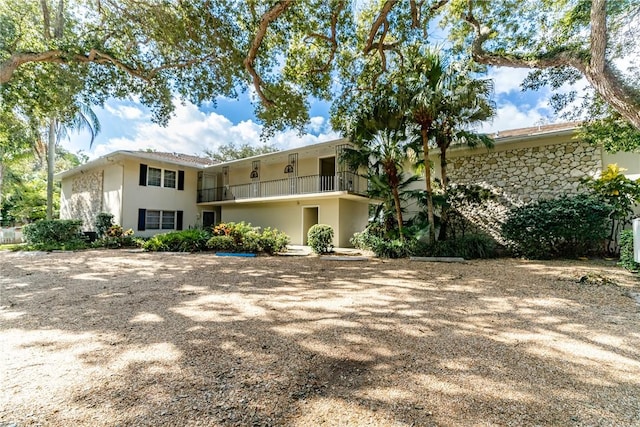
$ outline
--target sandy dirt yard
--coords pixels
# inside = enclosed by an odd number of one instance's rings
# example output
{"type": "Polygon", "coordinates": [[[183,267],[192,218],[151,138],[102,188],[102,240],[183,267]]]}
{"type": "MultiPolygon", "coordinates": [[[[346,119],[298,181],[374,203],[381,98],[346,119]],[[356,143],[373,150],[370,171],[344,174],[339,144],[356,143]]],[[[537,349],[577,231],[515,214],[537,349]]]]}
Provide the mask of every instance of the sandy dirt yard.
{"type": "Polygon", "coordinates": [[[0,426],[431,426],[533,426],[640,426],[640,317],[637,279],[609,262],[538,262],[506,259],[460,263],[428,263],[405,260],[347,262],[308,257],[217,257],[212,254],[168,254],[102,250],[71,253],[0,253],[0,426]]]}

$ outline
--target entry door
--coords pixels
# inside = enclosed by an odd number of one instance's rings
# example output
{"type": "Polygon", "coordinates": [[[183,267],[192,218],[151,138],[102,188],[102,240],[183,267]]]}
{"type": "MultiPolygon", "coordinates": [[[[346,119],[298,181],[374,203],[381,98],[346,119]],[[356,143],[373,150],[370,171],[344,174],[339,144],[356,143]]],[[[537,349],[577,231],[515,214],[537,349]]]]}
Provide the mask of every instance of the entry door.
{"type": "Polygon", "coordinates": [[[215,226],[215,212],[211,211],[204,211],[203,214],[203,227],[204,229],[211,228],[214,224],[215,226]]]}
{"type": "Polygon", "coordinates": [[[320,191],[334,191],[335,174],[336,170],[335,163],[335,157],[328,157],[319,159],[320,183],[320,191]]]}
{"type": "Polygon", "coordinates": [[[314,225],[318,224],[319,217],[318,210],[318,206],[314,207],[303,207],[302,214],[303,212],[303,226],[302,233],[303,231],[302,242],[303,245],[307,245],[308,243],[307,235],[310,228],[314,225]]]}

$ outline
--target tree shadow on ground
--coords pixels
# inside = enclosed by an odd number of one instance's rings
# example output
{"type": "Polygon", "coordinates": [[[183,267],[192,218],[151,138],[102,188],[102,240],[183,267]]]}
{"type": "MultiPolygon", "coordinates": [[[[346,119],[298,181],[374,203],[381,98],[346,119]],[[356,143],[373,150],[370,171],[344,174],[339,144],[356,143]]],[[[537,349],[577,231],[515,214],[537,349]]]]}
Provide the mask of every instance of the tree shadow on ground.
{"type": "Polygon", "coordinates": [[[620,286],[580,283],[575,277],[590,271],[587,265],[571,270],[570,263],[534,263],[506,260],[450,265],[419,264],[406,261],[354,263],[301,258],[292,263],[279,258],[235,259],[207,255],[131,254],[114,251],[91,251],[74,254],[27,256],[3,259],[2,341],[6,343],[4,371],[8,391],[0,401],[0,421],[23,424],[144,425],[276,425],[280,426],[333,425],[632,425],[640,423],[640,335],[637,331],[638,309],[620,286]],[[480,266],[504,269],[488,276],[480,266]]]}

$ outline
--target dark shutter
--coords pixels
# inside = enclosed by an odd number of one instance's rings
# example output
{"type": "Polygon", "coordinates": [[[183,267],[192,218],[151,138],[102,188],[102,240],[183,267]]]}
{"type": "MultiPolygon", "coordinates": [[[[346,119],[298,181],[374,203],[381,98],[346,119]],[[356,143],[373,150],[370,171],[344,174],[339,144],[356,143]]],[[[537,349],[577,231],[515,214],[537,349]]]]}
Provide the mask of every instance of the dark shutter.
{"type": "Polygon", "coordinates": [[[183,230],[183,211],[177,211],[176,224],[176,230],[183,230]]]}
{"type": "Polygon", "coordinates": [[[139,209],[138,216],[138,231],[145,231],[146,213],[146,209],[139,209]]]}
{"type": "Polygon", "coordinates": [[[178,190],[184,190],[184,184],[185,172],[181,170],[179,170],[178,173],[178,190]]]}
{"type": "Polygon", "coordinates": [[[144,186],[148,185],[147,184],[147,165],[145,164],[140,164],[139,184],[139,185],[144,186]]]}

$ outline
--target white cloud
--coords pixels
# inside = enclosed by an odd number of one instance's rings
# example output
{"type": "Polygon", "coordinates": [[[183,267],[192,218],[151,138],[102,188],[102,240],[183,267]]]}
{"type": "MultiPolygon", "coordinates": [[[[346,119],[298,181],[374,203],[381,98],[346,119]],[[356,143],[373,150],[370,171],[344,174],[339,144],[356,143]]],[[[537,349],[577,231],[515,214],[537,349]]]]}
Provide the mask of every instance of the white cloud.
{"type": "MultiPolygon", "coordinates": [[[[104,142],[96,144],[87,154],[92,158],[99,157],[118,150],[134,150],[153,149],[158,151],[173,152],[200,155],[206,150],[215,151],[217,147],[227,143],[261,145],[260,134],[263,126],[250,120],[243,121],[235,124],[222,115],[212,112],[204,113],[191,103],[176,103],[175,115],[171,118],[167,126],[163,127],[148,121],[132,121],[126,124],[130,127],[127,133],[132,136],[115,135],[104,142]]],[[[298,135],[297,131],[291,130],[277,133],[268,143],[280,149],[288,149],[339,138],[339,134],[331,130],[323,117],[313,117],[309,128],[314,134],[298,135]]],[[[106,111],[120,118],[124,109],[110,107],[106,111]]]]}
{"type": "Polygon", "coordinates": [[[488,77],[494,80],[494,90],[496,95],[505,94],[515,91],[517,92],[521,91],[521,84],[531,70],[527,69],[503,67],[491,67],[488,73],[488,77]]]}
{"type": "Polygon", "coordinates": [[[140,109],[135,107],[124,105],[117,105],[113,106],[109,104],[105,104],[105,110],[111,114],[119,118],[127,120],[134,120],[141,119],[145,117],[145,113],[140,109]]]}
{"type": "MultiPolygon", "coordinates": [[[[518,109],[516,105],[510,103],[506,103],[498,107],[496,116],[492,122],[488,122],[479,129],[480,132],[489,133],[494,133],[494,132],[533,126],[545,119],[545,115],[543,115],[539,108],[535,108],[523,110],[518,109]]],[[[545,106],[542,102],[538,107],[545,106]]]]}

